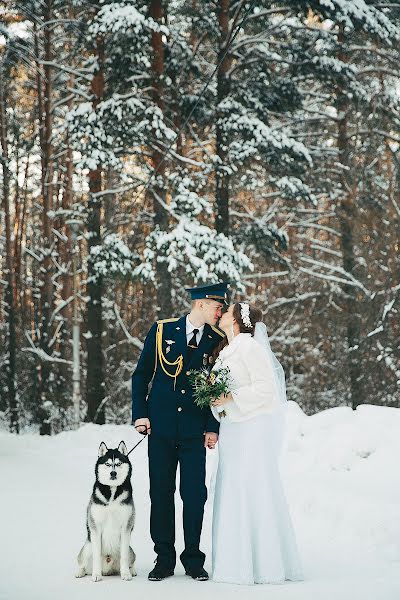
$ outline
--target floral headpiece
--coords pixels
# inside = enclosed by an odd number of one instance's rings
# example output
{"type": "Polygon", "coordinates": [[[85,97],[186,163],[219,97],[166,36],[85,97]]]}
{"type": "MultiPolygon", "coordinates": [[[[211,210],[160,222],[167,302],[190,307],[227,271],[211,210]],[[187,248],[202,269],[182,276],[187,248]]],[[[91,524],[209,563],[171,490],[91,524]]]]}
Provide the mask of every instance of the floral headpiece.
{"type": "Polygon", "coordinates": [[[239,302],[241,309],[241,318],[244,325],[248,328],[253,328],[250,317],[250,307],[248,303],[241,302],[240,304],[239,302]]]}

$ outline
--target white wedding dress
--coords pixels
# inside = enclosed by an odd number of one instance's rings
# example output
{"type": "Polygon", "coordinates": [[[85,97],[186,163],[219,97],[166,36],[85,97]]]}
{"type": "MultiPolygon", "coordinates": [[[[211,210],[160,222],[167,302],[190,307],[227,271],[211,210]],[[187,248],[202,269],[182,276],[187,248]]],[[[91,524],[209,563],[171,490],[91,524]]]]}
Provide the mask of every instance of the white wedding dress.
{"type": "Polygon", "coordinates": [[[215,483],[212,531],[212,579],[217,582],[241,584],[282,583],[286,580],[302,580],[303,576],[293,528],[280,476],[278,461],[284,423],[284,405],[280,402],[270,354],[249,333],[239,333],[221,352],[214,368],[228,365],[233,381],[233,400],[223,405],[226,415],[220,418],[216,408],[211,409],[220,422],[219,443],[219,460],[215,483]]]}

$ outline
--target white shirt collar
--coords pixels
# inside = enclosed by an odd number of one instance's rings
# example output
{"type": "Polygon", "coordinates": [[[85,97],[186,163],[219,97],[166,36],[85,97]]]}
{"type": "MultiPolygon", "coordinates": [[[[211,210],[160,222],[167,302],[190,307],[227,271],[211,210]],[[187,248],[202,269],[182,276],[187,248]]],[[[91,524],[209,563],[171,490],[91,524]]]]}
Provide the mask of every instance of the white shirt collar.
{"type": "Polygon", "coordinates": [[[197,335],[197,339],[202,336],[204,328],[204,325],[195,327],[191,322],[189,319],[189,315],[187,315],[186,320],[186,334],[188,335],[192,333],[194,329],[198,329],[199,333],[197,335]]]}

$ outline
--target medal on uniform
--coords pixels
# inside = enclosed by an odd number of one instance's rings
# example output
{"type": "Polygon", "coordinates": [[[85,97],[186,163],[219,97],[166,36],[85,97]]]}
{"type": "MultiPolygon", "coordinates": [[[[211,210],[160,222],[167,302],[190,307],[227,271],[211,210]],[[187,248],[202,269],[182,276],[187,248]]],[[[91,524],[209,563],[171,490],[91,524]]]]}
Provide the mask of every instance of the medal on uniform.
{"type": "Polygon", "coordinates": [[[202,360],[203,366],[207,366],[208,362],[208,354],[204,353],[203,356],[203,362],[202,360]]]}
{"type": "Polygon", "coordinates": [[[171,345],[175,343],[175,341],[173,340],[165,340],[167,344],[166,351],[166,355],[171,349],[171,345]]]}

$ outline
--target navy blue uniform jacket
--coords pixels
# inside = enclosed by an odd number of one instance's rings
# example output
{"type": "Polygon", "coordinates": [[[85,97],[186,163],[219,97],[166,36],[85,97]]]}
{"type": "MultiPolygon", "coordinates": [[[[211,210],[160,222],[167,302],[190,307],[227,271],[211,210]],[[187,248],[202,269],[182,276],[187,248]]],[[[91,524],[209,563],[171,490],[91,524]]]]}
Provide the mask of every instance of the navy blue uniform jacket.
{"type": "MultiPolygon", "coordinates": [[[[179,355],[183,355],[183,368],[176,380],[176,385],[174,391],[174,379],[166,375],[157,359],[157,367],[154,373],[156,357],[156,338],[157,322],[153,324],[145,340],[143,349],[132,377],[132,421],[141,418],[149,418],[153,434],[176,439],[194,437],[210,432],[219,433],[219,424],[212,414],[211,409],[200,409],[195,403],[193,397],[193,390],[188,378],[188,369],[201,369],[208,360],[214,349],[225,335],[221,331],[206,324],[198,348],[194,350],[189,361],[186,334],[186,315],[180,318],[163,320],[163,332],[162,345],[164,356],[168,361],[173,362],[179,355]]],[[[170,372],[174,372],[175,367],[167,367],[170,372]]]]}

